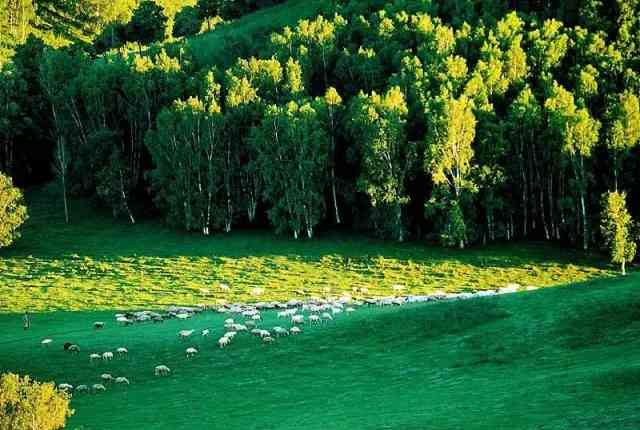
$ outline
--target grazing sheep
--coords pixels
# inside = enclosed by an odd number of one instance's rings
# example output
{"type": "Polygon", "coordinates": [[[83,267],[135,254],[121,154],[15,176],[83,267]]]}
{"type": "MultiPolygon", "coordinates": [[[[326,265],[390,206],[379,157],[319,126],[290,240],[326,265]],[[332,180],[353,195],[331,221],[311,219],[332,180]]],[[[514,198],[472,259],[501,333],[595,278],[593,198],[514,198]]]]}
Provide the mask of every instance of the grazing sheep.
{"type": "Polygon", "coordinates": [[[246,325],[242,324],[233,324],[231,327],[232,330],[237,332],[244,331],[248,331],[248,327],[246,325]]]}
{"type": "Polygon", "coordinates": [[[69,346],[67,350],[72,353],[77,354],[80,352],[80,347],[77,345],[75,344],[73,344],[69,346]]]}
{"type": "Polygon", "coordinates": [[[257,313],[253,315],[252,314],[251,319],[254,321],[262,320],[261,315],[258,313],[257,313]]]}
{"type": "Polygon", "coordinates": [[[249,329],[254,329],[256,326],[256,322],[252,320],[248,320],[247,322],[246,320],[244,325],[249,329]]]}
{"type": "Polygon", "coordinates": [[[289,335],[289,331],[281,327],[274,327],[273,330],[277,337],[278,336],[287,336],[289,335]]]}
{"type": "Polygon", "coordinates": [[[184,320],[190,318],[191,316],[191,314],[189,313],[180,313],[175,316],[176,318],[184,320]]]}
{"type": "Polygon", "coordinates": [[[94,329],[100,329],[104,328],[105,324],[104,322],[100,321],[96,322],[94,322],[93,325],[94,329]]]}
{"type": "Polygon", "coordinates": [[[124,384],[128,385],[130,384],[129,380],[125,377],[118,377],[114,379],[117,384],[124,384]]]}
{"type": "Polygon", "coordinates": [[[198,352],[198,350],[197,349],[193,347],[190,347],[186,349],[186,356],[187,358],[191,358],[195,356],[198,352]]]}
{"type": "Polygon", "coordinates": [[[332,306],[331,311],[334,315],[338,314],[342,312],[342,309],[341,309],[337,307],[333,307],[332,306]]]}
{"type": "Polygon", "coordinates": [[[220,290],[222,290],[224,292],[229,292],[231,288],[228,284],[222,283],[220,283],[219,286],[220,290]]]}
{"type": "Polygon", "coordinates": [[[112,352],[104,352],[102,355],[102,359],[106,361],[111,361],[113,359],[114,355],[112,352]]]}
{"type": "Polygon", "coordinates": [[[75,391],[78,392],[85,392],[89,391],[89,387],[88,386],[83,384],[84,385],[80,385],[76,386],[75,391]]]}
{"type": "Polygon", "coordinates": [[[49,338],[41,340],[41,344],[42,346],[47,347],[52,343],[52,339],[47,339],[49,338]]]}
{"type": "Polygon", "coordinates": [[[224,348],[226,346],[230,344],[231,339],[225,336],[222,336],[218,341],[220,348],[224,348]]]}
{"type": "Polygon", "coordinates": [[[73,390],[74,387],[70,384],[64,383],[62,383],[58,385],[58,389],[65,392],[73,390]]]}
{"type": "Polygon", "coordinates": [[[180,340],[181,339],[185,339],[189,337],[193,334],[194,330],[181,330],[179,333],[180,340]]]}
{"type": "Polygon", "coordinates": [[[66,352],[72,344],[73,343],[67,342],[65,342],[63,346],[63,348],[66,352]]]}
{"type": "Polygon", "coordinates": [[[154,372],[155,376],[166,376],[171,372],[170,368],[165,365],[159,365],[154,368],[154,372]]]}
{"type": "Polygon", "coordinates": [[[292,315],[291,318],[291,322],[294,324],[303,324],[304,322],[304,315],[292,315]]]}
{"type": "Polygon", "coordinates": [[[229,331],[224,334],[224,337],[229,337],[227,338],[233,339],[237,333],[238,332],[233,331],[229,331]]]}
{"type": "Polygon", "coordinates": [[[261,338],[270,337],[271,335],[271,333],[267,330],[263,330],[265,329],[261,330],[259,335],[261,338]]]}
{"type": "Polygon", "coordinates": [[[266,336],[262,338],[263,342],[268,343],[270,343],[274,341],[274,339],[273,338],[269,336],[266,336]]]}
{"type": "Polygon", "coordinates": [[[321,317],[323,321],[329,321],[333,320],[333,318],[330,313],[325,312],[323,313],[322,313],[321,317]]]}
{"type": "Polygon", "coordinates": [[[345,308],[347,309],[345,310],[347,314],[353,313],[356,310],[352,307],[347,307],[349,308],[345,308]]]}
{"type": "Polygon", "coordinates": [[[205,337],[209,336],[210,332],[210,330],[209,329],[205,329],[201,331],[201,335],[204,337],[205,337]]]}
{"type": "Polygon", "coordinates": [[[287,318],[289,315],[290,314],[286,311],[280,311],[277,313],[277,317],[280,318],[287,318]]]}
{"type": "Polygon", "coordinates": [[[227,318],[229,319],[225,319],[224,324],[227,325],[231,325],[235,323],[234,319],[232,318],[227,318]]]}
{"type": "Polygon", "coordinates": [[[292,335],[296,335],[300,333],[301,333],[302,330],[298,327],[297,326],[293,326],[292,328],[291,326],[290,332],[292,335]]]}
{"type": "Polygon", "coordinates": [[[310,315],[309,317],[309,321],[314,324],[319,323],[320,321],[320,317],[317,315],[310,315]]]}
{"type": "Polygon", "coordinates": [[[101,359],[101,355],[96,353],[93,353],[89,355],[89,358],[92,363],[95,360],[99,360],[101,359]]]}
{"type": "Polygon", "coordinates": [[[122,347],[118,347],[116,351],[119,357],[120,356],[127,355],[128,353],[128,352],[127,348],[122,347]]]}
{"type": "Polygon", "coordinates": [[[98,391],[106,391],[106,389],[104,385],[102,384],[93,384],[92,387],[93,390],[97,392],[98,391]]]}
{"type": "Polygon", "coordinates": [[[112,381],[114,379],[112,375],[107,373],[103,373],[105,374],[101,374],[100,378],[104,381],[107,382],[112,381]]]}

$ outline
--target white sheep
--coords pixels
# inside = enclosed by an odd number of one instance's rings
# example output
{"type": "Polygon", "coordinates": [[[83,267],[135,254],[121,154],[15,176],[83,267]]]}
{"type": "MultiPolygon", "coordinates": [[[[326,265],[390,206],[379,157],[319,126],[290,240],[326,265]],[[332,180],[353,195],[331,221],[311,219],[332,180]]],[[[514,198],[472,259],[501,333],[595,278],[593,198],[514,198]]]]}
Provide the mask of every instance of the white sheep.
{"type": "Polygon", "coordinates": [[[247,320],[249,321],[245,321],[244,325],[249,329],[252,329],[256,327],[256,322],[252,320],[247,320]]]}
{"type": "Polygon", "coordinates": [[[253,321],[257,321],[262,319],[260,314],[258,313],[257,313],[253,315],[252,314],[251,318],[253,321]]]}
{"type": "Polygon", "coordinates": [[[356,310],[352,307],[347,307],[345,311],[346,311],[347,314],[353,313],[356,310]]]}
{"type": "Polygon", "coordinates": [[[231,325],[235,323],[234,319],[232,318],[227,318],[229,319],[225,319],[224,324],[227,325],[231,325]]]}
{"type": "Polygon", "coordinates": [[[113,359],[114,355],[112,352],[104,352],[102,355],[102,359],[106,361],[111,361],[113,359]]]}
{"type": "Polygon", "coordinates": [[[120,316],[116,318],[117,323],[123,324],[124,325],[128,325],[133,323],[134,322],[124,316],[120,316]]]}
{"type": "Polygon", "coordinates": [[[220,348],[224,348],[226,346],[230,344],[231,339],[225,336],[222,336],[218,341],[220,348]]]}
{"type": "Polygon", "coordinates": [[[73,353],[78,354],[80,351],[80,347],[78,346],[79,345],[73,344],[68,347],[68,351],[73,353]]]}
{"type": "Polygon", "coordinates": [[[116,351],[118,355],[119,356],[123,356],[128,354],[128,352],[127,348],[122,347],[118,347],[116,351]]]}
{"type": "Polygon", "coordinates": [[[291,326],[290,332],[292,335],[296,335],[300,333],[301,333],[302,330],[298,327],[297,326],[293,326],[292,328],[291,326]]]}
{"type": "Polygon", "coordinates": [[[189,313],[180,313],[176,315],[176,318],[184,320],[187,319],[191,317],[191,314],[189,313]]]}
{"type": "Polygon", "coordinates": [[[266,336],[262,338],[263,342],[268,343],[270,343],[274,341],[274,339],[273,338],[269,336],[266,336]]]}
{"type": "Polygon", "coordinates": [[[117,384],[124,384],[128,385],[130,384],[129,380],[125,377],[118,377],[114,379],[117,384]]]}
{"type": "Polygon", "coordinates": [[[181,339],[185,339],[189,337],[193,334],[194,330],[181,330],[178,335],[181,339]]]}
{"type": "Polygon", "coordinates": [[[271,337],[271,334],[269,330],[263,330],[265,329],[261,330],[260,337],[264,338],[265,337],[271,337]]]}
{"type": "Polygon", "coordinates": [[[85,392],[89,390],[89,388],[88,386],[83,384],[84,385],[80,385],[76,386],[75,391],[80,392],[85,392]]]}
{"type": "Polygon", "coordinates": [[[166,376],[171,372],[170,368],[165,365],[159,365],[154,368],[154,372],[155,376],[166,376]]]}
{"type": "Polygon", "coordinates": [[[42,340],[41,343],[42,346],[47,347],[52,343],[52,339],[47,338],[42,340]]]}
{"type": "Polygon", "coordinates": [[[341,309],[337,307],[333,307],[332,306],[331,311],[334,315],[338,314],[342,312],[342,309],[341,309]]]}
{"type": "Polygon", "coordinates": [[[112,381],[114,379],[112,375],[107,373],[102,373],[100,377],[103,381],[112,381]]]}
{"type": "Polygon", "coordinates": [[[104,328],[105,324],[105,323],[101,321],[96,321],[98,322],[94,322],[93,325],[95,329],[100,329],[104,328]]]}
{"type": "Polygon", "coordinates": [[[231,288],[228,284],[222,283],[221,284],[220,282],[219,287],[223,292],[229,292],[231,288]]]}
{"type": "Polygon", "coordinates": [[[95,391],[106,391],[106,389],[104,385],[102,384],[93,384],[92,389],[95,391]]]}
{"type": "Polygon", "coordinates": [[[248,331],[248,327],[246,325],[242,324],[233,324],[231,327],[232,330],[237,332],[244,331],[248,331]]]}
{"type": "Polygon", "coordinates": [[[89,355],[89,357],[90,361],[99,360],[101,359],[101,355],[96,353],[93,353],[89,355]]]}
{"type": "Polygon", "coordinates": [[[314,324],[320,322],[320,317],[317,315],[310,315],[309,317],[309,321],[314,324]]]}
{"type": "Polygon", "coordinates": [[[233,331],[229,331],[224,334],[224,337],[228,337],[229,339],[233,339],[237,333],[238,332],[233,331]]]}
{"type": "Polygon", "coordinates": [[[281,327],[274,327],[273,330],[277,337],[278,336],[287,336],[289,335],[289,331],[281,327]]]}
{"type": "Polygon", "coordinates": [[[197,349],[193,347],[190,347],[185,350],[187,358],[190,358],[195,356],[198,352],[198,350],[197,349]]]}
{"type": "Polygon", "coordinates": [[[277,312],[277,317],[280,318],[287,318],[289,315],[290,314],[286,311],[281,311],[277,312]]]}
{"type": "Polygon", "coordinates": [[[205,329],[201,331],[201,335],[204,337],[205,337],[209,336],[210,332],[210,330],[209,329],[205,329]]]}
{"type": "Polygon", "coordinates": [[[294,324],[303,324],[304,322],[304,315],[292,315],[291,318],[291,322],[294,324]]]}
{"type": "Polygon", "coordinates": [[[69,391],[73,390],[74,387],[70,384],[64,383],[62,383],[58,385],[58,389],[62,391],[69,391]]]}

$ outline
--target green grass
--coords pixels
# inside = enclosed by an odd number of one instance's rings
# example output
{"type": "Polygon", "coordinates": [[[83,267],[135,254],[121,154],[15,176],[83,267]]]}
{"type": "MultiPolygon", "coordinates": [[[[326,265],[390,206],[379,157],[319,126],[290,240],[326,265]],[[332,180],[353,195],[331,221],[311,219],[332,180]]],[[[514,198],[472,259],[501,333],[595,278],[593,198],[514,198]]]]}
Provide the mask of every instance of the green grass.
{"type": "Polygon", "coordinates": [[[461,291],[504,287],[509,282],[541,287],[581,281],[612,274],[600,259],[546,245],[530,243],[493,246],[461,251],[428,246],[422,243],[400,244],[363,237],[321,233],[317,239],[310,241],[296,241],[264,231],[236,232],[206,238],[196,234],[184,234],[156,222],[146,221],[133,226],[112,219],[109,215],[92,209],[83,201],[72,201],[72,224],[63,224],[57,196],[43,191],[28,194],[30,218],[23,230],[23,236],[14,247],[0,251],[0,312],[60,310],[90,310],[236,301],[303,298],[315,295],[350,293],[357,295],[366,288],[369,296],[390,295],[394,283],[405,284],[409,294],[421,294],[438,290],[461,291]],[[226,295],[218,287],[219,282],[229,283],[233,290],[226,295]],[[252,296],[255,287],[264,289],[262,296],[252,296]]]}
{"type": "MultiPolygon", "coordinates": [[[[301,336],[280,339],[268,346],[247,335],[238,337],[227,350],[219,350],[214,341],[222,332],[222,315],[208,312],[189,321],[170,320],[162,324],[119,327],[112,323],[112,312],[54,312],[34,315],[32,330],[22,332],[20,315],[0,314],[0,370],[28,373],[39,379],[76,384],[98,382],[102,372],[130,378],[130,387],[109,386],[106,393],[74,395],[72,405],[76,411],[67,428],[137,430],[224,428],[228,430],[273,429],[403,429],[640,429],[640,275],[633,275],[624,279],[607,279],[569,286],[461,302],[439,303],[387,308],[361,308],[351,316],[340,315],[333,324],[307,328],[301,336]],[[130,348],[129,359],[91,365],[86,358],[89,352],[111,350],[121,346],[130,348]],[[177,339],[179,329],[212,327],[214,336],[206,341],[200,337],[184,342],[177,339]],[[80,344],[83,349],[79,357],[66,354],[60,345],[67,340],[80,344]],[[172,368],[173,374],[166,378],[153,377],[153,366],[162,363],[172,368]],[[201,349],[198,358],[186,360],[183,349],[194,345],[201,349]],[[109,321],[104,331],[94,331],[90,324],[97,319],[109,321]],[[49,349],[41,348],[38,341],[47,336],[56,341],[49,349]]],[[[264,323],[268,328],[276,323],[271,313],[264,323]]]]}
{"type": "MultiPolygon", "coordinates": [[[[222,66],[229,66],[234,59],[230,57],[229,47],[244,40],[249,40],[255,44],[257,39],[263,38],[267,39],[270,33],[286,26],[295,26],[300,19],[314,17],[324,2],[320,0],[289,0],[285,3],[259,10],[253,13],[249,14],[213,30],[190,38],[186,40],[197,64],[201,67],[222,66]]],[[[186,43],[180,40],[179,44],[186,43]]]]}

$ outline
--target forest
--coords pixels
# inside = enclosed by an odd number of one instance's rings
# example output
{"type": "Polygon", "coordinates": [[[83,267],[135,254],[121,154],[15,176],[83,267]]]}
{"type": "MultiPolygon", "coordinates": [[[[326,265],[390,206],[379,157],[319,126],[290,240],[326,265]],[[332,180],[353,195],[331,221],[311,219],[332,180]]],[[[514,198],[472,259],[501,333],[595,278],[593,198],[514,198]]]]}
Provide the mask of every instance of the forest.
{"type": "MultiPolygon", "coordinates": [[[[396,241],[421,240],[457,247],[527,238],[558,242],[587,250],[637,234],[630,217],[640,217],[640,103],[640,1],[581,0],[575,2],[455,0],[338,0],[321,3],[317,15],[259,37],[224,40],[225,61],[208,64],[193,53],[189,38],[212,32],[245,14],[277,3],[256,0],[128,1],[1,0],[2,64],[0,75],[0,169],[22,187],[54,182],[69,222],[68,205],[71,197],[86,197],[128,222],[159,216],[176,228],[208,235],[240,228],[271,226],[277,233],[311,239],[318,230],[337,228],[365,232],[396,241]],[[624,229],[606,228],[612,215],[624,218],[624,229]]],[[[630,254],[623,245],[618,254],[630,254]]]]}

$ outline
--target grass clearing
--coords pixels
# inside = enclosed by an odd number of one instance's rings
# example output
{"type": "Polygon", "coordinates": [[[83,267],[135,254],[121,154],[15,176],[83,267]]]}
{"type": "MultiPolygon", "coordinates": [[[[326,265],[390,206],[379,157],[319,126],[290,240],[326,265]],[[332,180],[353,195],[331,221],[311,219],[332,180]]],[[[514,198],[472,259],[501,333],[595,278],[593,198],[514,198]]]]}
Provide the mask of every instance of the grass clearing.
{"type": "MultiPolygon", "coordinates": [[[[32,330],[22,331],[20,314],[0,314],[0,371],[26,372],[40,379],[77,384],[98,382],[101,372],[130,378],[131,386],[108,386],[105,394],[75,394],[71,405],[76,411],[67,428],[88,430],[153,428],[158,430],[202,428],[249,429],[461,429],[513,428],[522,429],[639,429],[640,415],[637,400],[640,395],[640,275],[633,275],[624,279],[607,279],[569,286],[466,301],[381,308],[361,308],[349,317],[341,313],[331,325],[309,327],[298,337],[283,338],[268,346],[247,335],[238,335],[229,348],[221,351],[214,342],[222,332],[223,315],[209,312],[187,321],[170,320],[164,323],[123,327],[115,326],[112,312],[52,312],[34,315],[32,330]],[[90,365],[87,354],[115,349],[121,345],[130,349],[129,359],[90,365]],[[212,328],[212,337],[179,341],[178,330],[212,328]],[[64,341],[78,342],[83,351],[74,357],[61,350],[64,341]],[[153,376],[153,366],[163,363],[172,368],[172,376],[160,378],[153,376]],[[194,359],[185,359],[184,351],[187,346],[197,346],[201,353],[194,359]],[[599,333],[588,344],[573,342],[582,333],[599,333]],[[108,321],[102,332],[93,330],[92,321],[108,321]],[[38,343],[46,336],[55,340],[48,350],[38,343]]],[[[283,322],[269,312],[264,323],[266,328],[283,322]]]]}
{"type": "Polygon", "coordinates": [[[235,58],[229,57],[229,49],[237,43],[241,43],[242,40],[251,40],[255,43],[256,39],[267,38],[272,31],[279,30],[286,26],[295,26],[300,19],[315,17],[323,4],[323,0],[289,0],[284,3],[262,9],[239,18],[212,31],[191,37],[185,41],[173,42],[179,44],[187,43],[196,62],[200,67],[223,66],[229,66],[235,58]]]}
{"type": "Polygon", "coordinates": [[[401,244],[358,236],[348,236],[326,233],[312,241],[296,241],[264,231],[239,231],[206,238],[196,234],[181,233],[153,220],[132,225],[113,220],[109,215],[93,209],[83,201],[72,201],[72,224],[64,224],[57,196],[40,191],[28,194],[30,218],[23,230],[23,236],[13,248],[0,251],[0,312],[60,310],[91,310],[121,308],[160,307],[172,304],[216,303],[222,301],[275,300],[347,293],[357,295],[380,296],[393,294],[392,285],[398,283],[406,286],[405,294],[424,294],[438,290],[457,291],[499,288],[511,282],[542,287],[582,281],[613,274],[598,258],[542,244],[519,243],[466,250],[448,250],[419,243],[401,244]],[[228,294],[217,287],[221,281],[233,286],[228,294]],[[253,295],[255,287],[263,289],[262,296],[253,295]]]}

